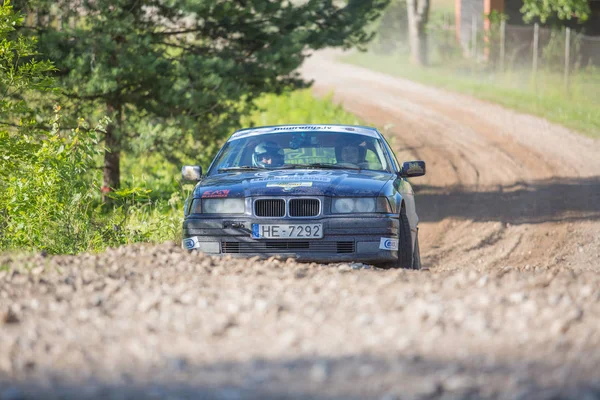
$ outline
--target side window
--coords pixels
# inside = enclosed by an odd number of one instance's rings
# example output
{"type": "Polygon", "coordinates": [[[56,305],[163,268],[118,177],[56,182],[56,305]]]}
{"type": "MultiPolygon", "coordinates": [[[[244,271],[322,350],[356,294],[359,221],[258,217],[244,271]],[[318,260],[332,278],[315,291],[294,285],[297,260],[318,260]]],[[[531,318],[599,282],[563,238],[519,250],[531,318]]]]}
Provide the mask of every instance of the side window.
{"type": "Polygon", "coordinates": [[[396,170],[400,171],[401,167],[401,166],[396,157],[393,151],[390,148],[391,159],[392,157],[392,162],[394,163],[395,167],[396,170]]]}
{"type": "Polygon", "coordinates": [[[384,142],[385,149],[389,152],[393,165],[397,171],[400,171],[401,166],[400,165],[393,151],[389,145],[389,143],[384,139],[385,144],[384,142]]]}

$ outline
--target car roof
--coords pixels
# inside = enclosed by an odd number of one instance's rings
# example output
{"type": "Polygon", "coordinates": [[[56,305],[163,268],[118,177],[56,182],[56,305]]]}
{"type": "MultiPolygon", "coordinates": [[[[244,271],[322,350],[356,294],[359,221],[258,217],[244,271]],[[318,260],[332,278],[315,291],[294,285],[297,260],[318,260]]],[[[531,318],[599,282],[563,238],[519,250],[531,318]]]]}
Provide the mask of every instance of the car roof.
{"type": "Polygon", "coordinates": [[[252,136],[256,136],[264,134],[298,132],[305,132],[309,131],[314,132],[341,132],[351,134],[356,134],[379,138],[379,133],[376,128],[356,125],[321,124],[297,125],[299,124],[290,124],[288,125],[278,125],[249,128],[239,130],[233,133],[229,140],[235,140],[252,136]]]}

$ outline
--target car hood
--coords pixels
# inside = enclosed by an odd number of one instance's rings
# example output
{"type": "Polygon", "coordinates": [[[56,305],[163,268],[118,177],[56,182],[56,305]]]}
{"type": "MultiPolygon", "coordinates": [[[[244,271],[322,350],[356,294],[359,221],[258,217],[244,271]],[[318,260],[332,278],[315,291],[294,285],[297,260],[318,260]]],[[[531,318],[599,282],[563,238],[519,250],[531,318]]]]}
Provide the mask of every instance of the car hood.
{"type": "Polygon", "coordinates": [[[387,181],[395,177],[392,173],[381,171],[327,170],[286,170],[225,173],[209,176],[200,181],[195,188],[194,197],[213,198],[261,196],[310,195],[317,196],[356,196],[360,197],[377,196],[387,181]]]}

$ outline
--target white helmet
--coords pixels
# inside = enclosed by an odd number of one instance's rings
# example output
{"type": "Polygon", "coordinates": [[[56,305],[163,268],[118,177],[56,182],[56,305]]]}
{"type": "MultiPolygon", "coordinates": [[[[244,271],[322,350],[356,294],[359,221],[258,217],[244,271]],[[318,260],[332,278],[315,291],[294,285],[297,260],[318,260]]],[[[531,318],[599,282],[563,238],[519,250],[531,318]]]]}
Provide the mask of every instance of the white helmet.
{"type": "Polygon", "coordinates": [[[262,142],[257,145],[254,150],[252,157],[253,166],[268,168],[279,167],[284,164],[284,153],[282,148],[277,144],[273,142],[262,142]]]}

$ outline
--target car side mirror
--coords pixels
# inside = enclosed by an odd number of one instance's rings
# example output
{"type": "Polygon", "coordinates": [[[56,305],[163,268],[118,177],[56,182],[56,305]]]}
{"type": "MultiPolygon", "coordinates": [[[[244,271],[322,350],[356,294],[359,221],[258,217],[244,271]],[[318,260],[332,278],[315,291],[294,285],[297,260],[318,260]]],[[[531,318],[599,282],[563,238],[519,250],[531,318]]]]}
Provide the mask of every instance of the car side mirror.
{"type": "Polygon", "coordinates": [[[404,178],[412,177],[416,177],[425,175],[426,171],[426,165],[425,161],[411,161],[403,163],[402,168],[399,174],[400,177],[406,177],[404,178]]]}
{"type": "Polygon", "coordinates": [[[193,182],[197,182],[201,180],[202,174],[202,167],[200,166],[183,166],[182,169],[182,180],[184,181],[193,182]]]}

